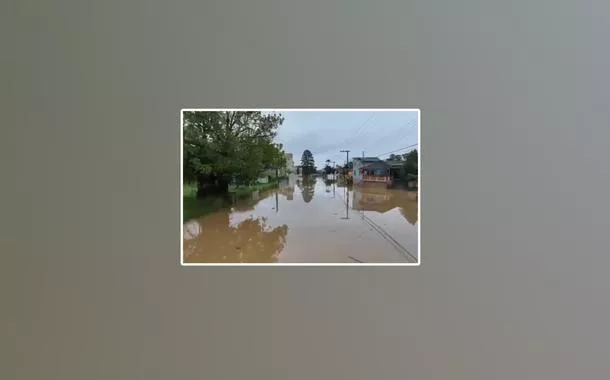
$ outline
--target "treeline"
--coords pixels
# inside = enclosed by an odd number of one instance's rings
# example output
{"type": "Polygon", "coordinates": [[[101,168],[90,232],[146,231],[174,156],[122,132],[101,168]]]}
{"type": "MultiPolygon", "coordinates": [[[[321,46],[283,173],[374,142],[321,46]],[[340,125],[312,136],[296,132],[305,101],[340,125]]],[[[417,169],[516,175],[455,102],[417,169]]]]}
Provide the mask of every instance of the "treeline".
{"type": "Polygon", "coordinates": [[[183,114],[183,181],[197,183],[196,198],[204,198],[209,195],[228,195],[230,183],[248,184],[255,182],[265,170],[273,169],[277,170],[285,166],[286,160],[281,144],[274,143],[278,128],[284,120],[281,114],[273,113],[264,114],[258,111],[188,111],[183,114]]]}
{"type": "Polygon", "coordinates": [[[301,174],[305,176],[312,175],[310,174],[315,174],[317,170],[312,152],[307,149],[303,152],[301,160],[301,174]]]}
{"type": "Polygon", "coordinates": [[[404,164],[400,172],[400,178],[408,181],[413,180],[418,178],[418,153],[417,148],[405,154],[401,155],[390,154],[389,160],[404,161],[404,164]]]}

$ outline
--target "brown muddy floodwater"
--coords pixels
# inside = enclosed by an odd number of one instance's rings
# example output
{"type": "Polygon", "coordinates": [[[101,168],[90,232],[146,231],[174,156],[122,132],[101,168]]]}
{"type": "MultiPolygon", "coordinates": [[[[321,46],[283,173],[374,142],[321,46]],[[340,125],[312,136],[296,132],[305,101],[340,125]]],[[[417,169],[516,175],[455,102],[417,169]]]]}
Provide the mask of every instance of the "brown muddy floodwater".
{"type": "Polygon", "coordinates": [[[291,177],[276,189],[254,194],[251,198],[235,203],[232,208],[185,222],[183,230],[184,263],[416,263],[418,254],[418,205],[416,192],[375,187],[348,187],[335,183],[326,182],[321,178],[306,179],[291,177]]]}

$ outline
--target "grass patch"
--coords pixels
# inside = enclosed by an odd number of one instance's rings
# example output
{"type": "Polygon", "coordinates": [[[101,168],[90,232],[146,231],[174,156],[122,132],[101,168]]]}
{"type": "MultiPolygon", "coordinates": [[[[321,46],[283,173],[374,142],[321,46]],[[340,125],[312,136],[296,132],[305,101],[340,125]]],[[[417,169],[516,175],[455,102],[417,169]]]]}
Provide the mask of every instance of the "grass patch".
{"type": "MultiPolygon", "coordinates": [[[[195,218],[200,217],[213,212],[218,211],[229,206],[226,200],[220,198],[212,197],[204,199],[196,199],[197,188],[196,184],[190,183],[183,183],[183,222],[195,218]]],[[[256,184],[248,186],[229,186],[229,194],[233,195],[234,199],[241,199],[249,196],[255,191],[262,191],[272,189],[278,187],[278,182],[274,181],[266,184],[256,184]]]]}
{"type": "Polygon", "coordinates": [[[274,181],[264,184],[259,184],[259,183],[248,186],[229,187],[229,191],[231,194],[235,194],[237,198],[242,198],[251,195],[255,191],[262,191],[272,189],[278,187],[278,183],[274,181]]]}
{"type": "Polygon", "coordinates": [[[188,183],[183,183],[183,222],[191,219],[196,218],[221,209],[227,206],[225,201],[218,198],[198,199],[196,198],[197,188],[196,184],[188,183]]]}

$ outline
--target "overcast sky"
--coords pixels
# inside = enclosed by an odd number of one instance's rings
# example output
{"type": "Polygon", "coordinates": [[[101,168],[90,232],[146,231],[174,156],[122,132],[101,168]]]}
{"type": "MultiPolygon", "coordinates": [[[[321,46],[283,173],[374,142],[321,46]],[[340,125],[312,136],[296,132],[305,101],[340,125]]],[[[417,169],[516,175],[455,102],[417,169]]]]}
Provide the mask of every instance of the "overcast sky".
{"type": "Polygon", "coordinates": [[[284,112],[280,111],[285,119],[283,124],[279,128],[276,140],[284,145],[284,150],[289,153],[293,153],[295,165],[299,165],[303,151],[308,148],[313,153],[317,168],[322,168],[325,164],[326,158],[339,164],[345,164],[346,154],[338,152],[345,149],[349,150],[350,161],[353,156],[361,157],[364,150],[366,156],[378,156],[386,159],[390,152],[398,150],[396,154],[405,153],[414,148],[399,150],[400,149],[418,143],[417,112],[413,111],[379,111],[375,112],[355,111],[332,111],[310,112],[306,111],[284,112]]]}

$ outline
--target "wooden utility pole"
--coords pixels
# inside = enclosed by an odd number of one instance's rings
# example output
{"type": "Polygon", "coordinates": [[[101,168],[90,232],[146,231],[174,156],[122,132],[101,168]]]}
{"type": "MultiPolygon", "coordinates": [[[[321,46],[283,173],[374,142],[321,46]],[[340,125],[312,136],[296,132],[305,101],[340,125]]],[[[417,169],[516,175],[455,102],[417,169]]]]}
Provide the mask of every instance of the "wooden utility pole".
{"type": "Polygon", "coordinates": [[[349,162],[349,154],[350,150],[343,150],[339,151],[343,153],[344,151],[346,154],[346,166],[348,166],[349,162]]]}

